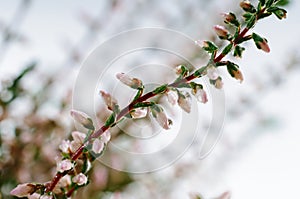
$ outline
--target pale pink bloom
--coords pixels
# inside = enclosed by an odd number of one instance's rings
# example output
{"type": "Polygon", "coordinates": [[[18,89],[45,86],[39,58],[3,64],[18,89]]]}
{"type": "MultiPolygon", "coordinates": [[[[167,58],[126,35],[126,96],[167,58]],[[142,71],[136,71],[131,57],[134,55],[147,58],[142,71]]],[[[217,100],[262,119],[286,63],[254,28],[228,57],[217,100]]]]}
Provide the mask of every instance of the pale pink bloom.
{"type": "Polygon", "coordinates": [[[214,66],[210,66],[206,69],[207,75],[207,77],[212,80],[216,80],[219,76],[219,74],[217,70],[214,66]]]}
{"type": "Polygon", "coordinates": [[[196,98],[199,102],[206,103],[208,101],[207,96],[207,95],[204,89],[200,88],[196,88],[198,89],[194,89],[193,88],[192,93],[196,98]]]}
{"type": "Polygon", "coordinates": [[[173,91],[171,91],[171,90],[167,92],[167,98],[170,104],[175,105],[176,104],[178,100],[178,96],[177,92],[173,91]]]}
{"type": "Polygon", "coordinates": [[[225,192],[215,199],[230,199],[231,198],[231,194],[228,190],[227,192],[225,192]]]}
{"type": "Polygon", "coordinates": [[[241,84],[244,79],[242,74],[240,70],[232,70],[232,75],[233,73],[234,78],[240,81],[241,84]]]}
{"type": "Polygon", "coordinates": [[[114,109],[117,104],[117,100],[110,95],[110,94],[103,91],[100,91],[100,93],[105,103],[109,110],[114,110],[114,109]]]}
{"type": "Polygon", "coordinates": [[[228,35],[229,34],[227,29],[224,27],[219,25],[215,25],[214,28],[215,31],[218,36],[222,38],[226,38],[228,35]]]}
{"type": "Polygon", "coordinates": [[[41,195],[37,193],[33,193],[33,194],[27,196],[28,198],[29,199],[40,199],[41,195]]]}
{"type": "Polygon", "coordinates": [[[20,184],[10,192],[10,194],[18,197],[25,197],[30,194],[34,191],[35,187],[34,185],[27,183],[23,183],[25,184],[20,184]]]}
{"type": "Polygon", "coordinates": [[[165,113],[164,113],[162,109],[160,112],[155,112],[155,116],[154,117],[158,123],[161,127],[167,130],[170,129],[170,121],[167,117],[165,113]]]}
{"type": "Polygon", "coordinates": [[[69,187],[67,186],[71,185],[72,181],[71,183],[71,176],[69,175],[65,175],[65,176],[61,178],[59,182],[59,186],[63,188],[65,187],[69,187]]]}
{"type": "Polygon", "coordinates": [[[64,153],[69,153],[69,151],[71,148],[71,142],[68,140],[63,140],[61,144],[59,145],[59,149],[64,153]]]}
{"type": "Polygon", "coordinates": [[[71,111],[71,115],[75,121],[76,121],[85,127],[89,129],[94,129],[93,123],[90,117],[85,113],[80,111],[72,110],[71,111]]]}
{"type": "Polygon", "coordinates": [[[185,112],[190,113],[191,109],[191,102],[192,100],[190,94],[187,92],[182,92],[182,94],[180,94],[178,100],[178,104],[185,112]]]}
{"type": "Polygon", "coordinates": [[[61,172],[67,171],[73,168],[74,165],[70,160],[66,159],[64,160],[63,160],[57,163],[57,171],[63,173],[61,172]]]}
{"type": "Polygon", "coordinates": [[[133,119],[137,119],[146,117],[148,113],[148,108],[146,108],[140,107],[142,108],[137,108],[131,111],[130,114],[133,119]]]}
{"type": "Polygon", "coordinates": [[[102,140],[98,139],[96,139],[93,141],[92,150],[94,153],[98,154],[102,152],[104,148],[104,144],[102,140]]]}
{"type": "Polygon", "coordinates": [[[262,50],[268,53],[270,52],[270,49],[268,44],[266,40],[264,38],[263,41],[258,41],[257,44],[261,49],[262,50]]]}
{"type": "Polygon", "coordinates": [[[86,134],[82,133],[78,131],[74,131],[73,130],[72,135],[73,140],[79,144],[83,144],[84,140],[85,140],[86,134]]]}
{"type": "Polygon", "coordinates": [[[118,79],[124,84],[132,88],[137,88],[142,87],[143,83],[142,85],[142,81],[136,78],[134,78],[124,73],[119,73],[116,75],[117,79],[118,79]]]}
{"type": "Polygon", "coordinates": [[[82,173],[79,174],[74,177],[73,177],[72,181],[78,185],[80,186],[86,184],[87,182],[87,177],[82,173]]]}
{"type": "Polygon", "coordinates": [[[101,135],[101,140],[106,144],[110,141],[111,137],[111,135],[109,131],[107,131],[101,135]]]}

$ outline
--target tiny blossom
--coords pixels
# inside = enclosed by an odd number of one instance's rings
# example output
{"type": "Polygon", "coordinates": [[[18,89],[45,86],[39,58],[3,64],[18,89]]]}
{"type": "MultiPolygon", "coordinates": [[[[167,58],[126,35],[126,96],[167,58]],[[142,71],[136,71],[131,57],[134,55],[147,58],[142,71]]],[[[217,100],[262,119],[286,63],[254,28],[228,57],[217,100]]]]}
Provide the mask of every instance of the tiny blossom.
{"type": "Polygon", "coordinates": [[[210,66],[206,69],[207,75],[207,77],[212,80],[216,80],[219,76],[219,74],[217,70],[214,66],[210,66]]]}
{"type": "Polygon", "coordinates": [[[91,119],[87,114],[80,111],[72,110],[71,111],[71,115],[75,121],[76,121],[81,124],[85,127],[89,129],[94,129],[93,123],[91,119]]]}
{"type": "Polygon", "coordinates": [[[270,52],[270,48],[269,47],[266,39],[263,39],[263,41],[258,41],[257,44],[258,47],[265,52],[269,53],[270,52]]]}
{"type": "Polygon", "coordinates": [[[175,69],[175,73],[178,75],[182,74],[183,70],[182,72],[182,68],[181,65],[177,66],[175,69]]]}
{"type": "Polygon", "coordinates": [[[59,149],[64,153],[69,153],[69,151],[71,148],[71,142],[68,140],[63,140],[61,144],[59,145],[59,149]]]}
{"type": "Polygon", "coordinates": [[[158,112],[155,118],[157,122],[158,122],[160,126],[167,130],[170,129],[170,122],[166,115],[163,111],[159,112],[158,112]]]}
{"type": "Polygon", "coordinates": [[[178,104],[185,112],[190,113],[191,109],[191,97],[189,93],[188,92],[184,92],[184,93],[179,95],[178,102],[178,104]]]}
{"type": "Polygon", "coordinates": [[[93,141],[92,150],[94,153],[98,154],[102,152],[104,148],[104,144],[102,140],[98,139],[96,139],[93,141]]]}
{"type": "Polygon", "coordinates": [[[57,163],[57,171],[62,173],[62,172],[70,170],[72,168],[73,168],[74,165],[73,164],[70,160],[66,159],[64,160],[63,160],[57,163]]]}
{"type": "Polygon", "coordinates": [[[130,112],[130,114],[133,119],[137,119],[146,117],[148,113],[148,108],[137,108],[133,110],[130,112]]]}
{"type": "Polygon", "coordinates": [[[105,103],[109,110],[114,110],[116,105],[117,105],[117,100],[110,95],[110,94],[103,91],[100,91],[100,93],[105,103]]]}
{"type": "Polygon", "coordinates": [[[106,144],[110,141],[111,137],[111,135],[109,131],[106,132],[101,135],[101,140],[106,144]]]}
{"type": "Polygon", "coordinates": [[[207,95],[204,89],[197,87],[197,89],[193,89],[192,92],[192,94],[196,97],[199,102],[206,103],[208,101],[207,96],[207,95]]]}
{"type": "Polygon", "coordinates": [[[78,185],[80,186],[86,184],[87,182],[87,177],[82,173],[79,174],[74,177],[73,177],[72,181],[78,185]]]}
{"type": "Polygon", "coordinates": [[[86,136],[87,135],[78,131],[73,131],[72,133],[72,137],[74,141],[80,144],[82,144],[83,143],[86,136]]]}
{"type": "Polygon", "coordinates": [[[228,30],[224,27],[219,25],[215,25],[214,28],[215,31],[218,36],[222,38],[227,38],[229,33],[228,34],[228,30]]]}
{"type": "Polygon", "coordinates": [[[219,77],[215,82],[215,87],[218,89],[222,89],[223,87],[223,82],[221,78],[219,77]]]}
{"type": "Polygon", "coordinates": [[[142,81],[136,78],[133,78],[128,75],[124,73],[119,73],[116,75],[117,79],[118,79],[124,84],[132,88],[137,88],[142,87],[143,83],[142,85],[142,81]]]}
{"type": "Polygon", "coordinates": [[[35,190],[35,186],[31,184],[27,183],[23,183],[25,184],[20,184],[10,192],[10,194],[18,197],[25,197],[30,194],[35,190]]]}
{"type": "Polygon", "coordinates": [[[240,3],[240,7],[244,9],[245,10],[253,9],[251,8],[253,7],[249,1],[245,0],[241,2],[240,3]]]}
{"type": "Polygon", "coordinates": [[[70,175],[66,175],[60,179],[59,183],[60,187],[64,187],[62,188],[67,187],[70,185],[71,185],[72,181],[71,183],[71,176],[70,175]]]}
{"type": "Polygon", "coordinates": [[[223,18],[224,16],[225,22],[230,23],[234,21],[235,19],[236,21],[236,19],[232,13],[222,13],[223,18]]]}
{"type": "Polygon", "coordinates": [[[178,96],[177,92],[173,91],[172,92],[171,90],[167,92],[167,97],[168,101],[171,105],[175,105],[176,104],[178,100],[178,96]]]}

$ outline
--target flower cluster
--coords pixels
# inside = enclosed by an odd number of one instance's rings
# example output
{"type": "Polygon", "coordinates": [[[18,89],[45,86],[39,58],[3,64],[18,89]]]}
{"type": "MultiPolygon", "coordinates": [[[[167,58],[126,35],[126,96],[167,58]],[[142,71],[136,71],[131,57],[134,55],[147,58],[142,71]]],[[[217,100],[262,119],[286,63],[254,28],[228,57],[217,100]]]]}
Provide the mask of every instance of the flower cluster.
{"type": "MultiPolygon", "coordinates": [[[[213,26],[218,37],[227,44],[223,47],[219,47],[211,41],[195,42],[212,56],[205,66],[200,67],[195,71],[191,71],[183,65],[176,67],[175,72],[178,76],[176,80],[169,84],[164,84],[145,94],[143,82],[139,79],[124,73],[120,73],[116,75],[117,79],[121,81],[124,85],[136,90],[136,94],[127,106],[121,110],[116,99],[110,94],[104,91],[100,91],[101,96],[108,109],[111,113],[102,127],[96,130],[92,119],[86,114],[82,112],[73,110],[71,114],[75,121],[82,125],[86,129],[87,133],[75,131],[71,133],[73,140],[63,140],[58,148],[61,150],[61,156],[57,162],[57,173],[51,182],[41,184],[27,183],[19,185],[11,191],[11,194],[20,197],[25,197],[52,198],[59,194],[69,198],[80,187],[87,185],[89,182],[87,173],[91,168],[91,163],[102,154],[110,139],[110,135],[107,130],[122,121],[123,117],[137,119],[152,116],[162,128],[166,130],[171,128],[172,121],[168,116],[164,108],[155,101],[151,101],[151,98],[158,95],[165,96],[172,106],[177,105],[185,112],[190,113],[192,110],[191,104],[193,95],[200,103],[205,103],[209,100],[204,86],[193,80],[206,76],[214,87],[220,90],[223,86],[223,81],[218,71],[218,67],[225,66],[230,76],[241,82],[244,80],[243,74],[237,64],[229,60],[224,60],[225,56],[232,52],[233,56],[241,58],[242,54],[245,49],[241,44],[246,41],[253,40],[258,49],[268,52],[270,51],[267,40],[256,33],[249,34],[250,29],[253,28],[257,21],[273,14],[280,19],[286,18],[286,11],[278,7],[280,0],[260,0],[257,6],[252,5],[249,1],[244,1],[240,3],[240,7],[244,10],[243,21],[237,18],[234,13],[223,14],[225,24],[231,28],[219,25],[213,26]]],[[[218,198],[226,199],[230,198],[230,194],[226,192],[218,198]]],[[[201,198],[197,194],[194,198],[201,198]]]]}

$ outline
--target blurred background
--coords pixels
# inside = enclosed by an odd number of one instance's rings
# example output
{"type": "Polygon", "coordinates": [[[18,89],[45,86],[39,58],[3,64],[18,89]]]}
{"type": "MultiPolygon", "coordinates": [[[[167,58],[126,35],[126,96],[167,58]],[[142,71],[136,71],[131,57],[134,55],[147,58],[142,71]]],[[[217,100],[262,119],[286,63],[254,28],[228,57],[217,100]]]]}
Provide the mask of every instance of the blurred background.
{"type": "MultiPolygon", "coordinates": [[[[133,28],[154,27],[173,29],[187,35],[194,40],[216,39],[212,29],[213,25],[222,23],[221,13],[230,11],[241,12],[238,1],[223,0],[151,1],[139,0],[135,1],[123,0],[102,1],[90,0],[39,1],[33,0],[14,0],[8,1],[0,0],[0,179],[0,198],[11,198],[9,191],[19,183],[35,181],[42,182],[49,181],[55,172],[56,157],[59,155],[58,146],[62,140],[68,138],[71,131],[75,129],[69,113],[72,107],[72,91],[80,66],[89,54],[101,43],[116,34],[133,28]]],[[[300,161],[299,108],[300,94],[297,88],[300,84],[299,19],[300,2],[291,1],[286,8],[288,12],[287,20],[279,21],[273,16],[259,22],[254,30],[268,39],[272,51],[268,54],[257,50],[251,42],[245,44],[247,48],[241,60],[237,60],[244,74],[245,80],[241,85],[224,73],[225,111],[226,115],[223,125],[222,135],[213,151],[205,158],[200,160],[197,156],[200,147],[191,147],[182,158],[167,168],[152,173],[142,174],[133,174],[116,171],[96,162],[91,173],[91,184],[79,191],[75,198],[189,198],[189,193],[198,193],[207,198],[215,198],[225,191],[231,191],[233,199],[272,198],[293,198],[297,197],[300,180],[300,161]]],[[[198,47],[189,51],[189,59],[201,64],[208,59],[198,47]]],[[[208,127],[210,118],[206,118],[205,105],[199,105],[203,110],[200,130],[208,127]]],[[[106,114],[99,104],[99,121],[104,121],[106,114]]],[[[112,139],[123,139],[119,131],[114,130],[112,139]]],[[[177,66],[176,60],[170,60],[169,65],[177,66]]],[[[113,156],[111,161],[118,162],[113,156]]],[[[165,42],[158,38],[156,42],[165,42]]]]}

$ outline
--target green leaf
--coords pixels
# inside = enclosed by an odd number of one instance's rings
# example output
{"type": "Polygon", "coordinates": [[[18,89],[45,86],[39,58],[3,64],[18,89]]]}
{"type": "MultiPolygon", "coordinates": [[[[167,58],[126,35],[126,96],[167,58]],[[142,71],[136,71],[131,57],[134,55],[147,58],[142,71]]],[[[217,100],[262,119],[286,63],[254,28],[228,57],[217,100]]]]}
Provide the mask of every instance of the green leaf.
{"type": "Polygon", "coordinates": [[[280,0],[275,3],[277,6],[285,6],[289,4],[291,2],[288,0],[280,0]]]}
{"type": "Polygon", "coordinates": [[[277,18],[281,20],[282,19],[286,18],[286,15],[287,11],[283,9],[282,10],[281,8],[273,12],[276,16],[277,18]]]}
{"type": "Polygon", "coordinates": [[[105,126],[109,127],[110,126],[115,122],[115,113],[112,113],[108,118],[105,123],[105,126]]]}
{"type": "Polygon", "coordinates": [[[148,107],[152,106],[156,103],[152,102],[140,102],[136,103],[133,107],[133,108],[137,108],[148,107]]]}
{"type": "Polygon", "coordinates": [[[231,50],[233,46],[233,44],[232,43],[228,44],[223,50],[222,53],[223,55],[227,55],[231,50]]]}
{"type": "Polygon", "coordinates": [[[206,70],[206,66],[204,66],[199,69],[195,71],[193,75],[196,77],[201,77],[202,76],[204,71],[206,70]]]}
{"type": "Polygon", "coordinates": [[[248,22],[247,21],[247,25],[246,25],[248,29],[252,28],[254,26],[256,22],[256,15],[252,15],[248,22]]]}
{"type": "Polygon", "coordinates": [[[242,54],[245,49],[245,48],[238,45],[237,45],[234,50],[234,54],[232,54],[236,57],[237,57],[241,58],[242,56],[242,54]]]}
{"type": "Polygon", "coordinates": [[[156,88],[153,92],[155,94],[160,94],[166,92],[168,87],[168,84],[165,84],[161,86],[156,88]]]}
{"type": "Polygon", "coordinates": [[[209,53],[212,53],[218,50],[218,48],[213,42],[209,41],[204,41],[203,48],[203,49],[209,53]]]}
{"type": "Polygon", "coordinates": [[[245,13],[244,15],[243,13],[243,16],[246,22],[250,20],[253,15],[254,14],[249,13],[245,13]]]}
{"type": "Polygon", "coordinates": [[[267,9],[268,8],[273,5],[274,1],[275,0],[267,0],[266,5],[267,9]]]}
{"type": "Polygon", "coordinates": [[[261,4],[261,6],[264,6],[265,4],[265,0],[259,0],[261,4]]]}
{"type": "Polygon", "coordinates": [[[143,87],[139,87],[137,92],[133,100],[134,101],[138,99],[143,93],[144,88],[143,87]]]}

